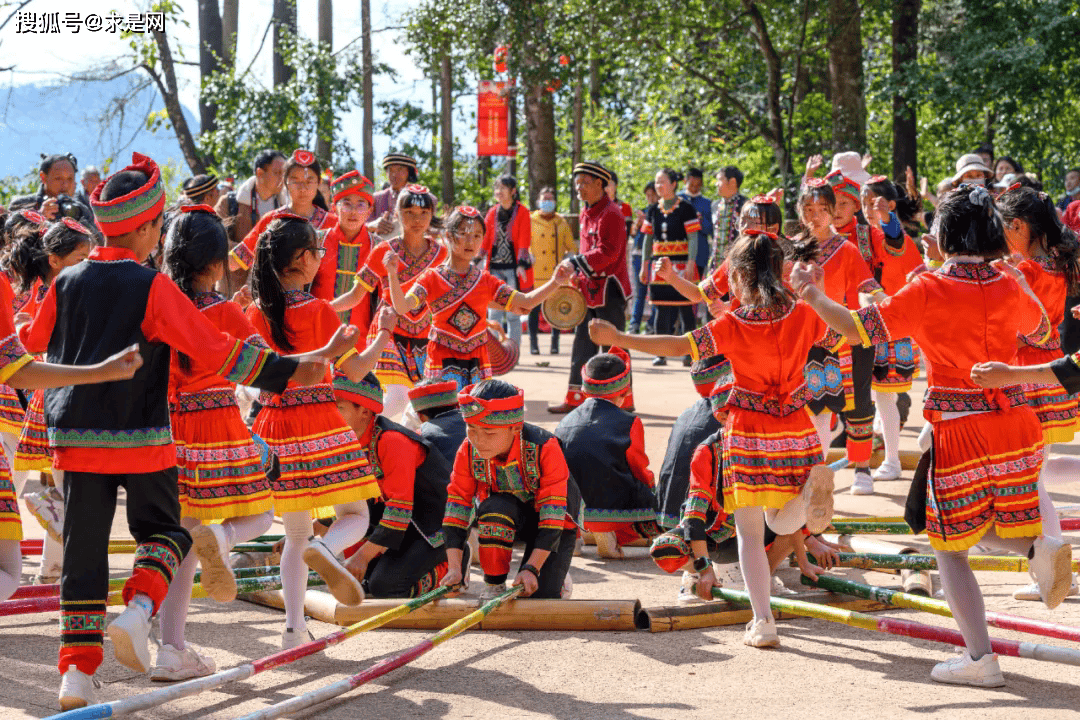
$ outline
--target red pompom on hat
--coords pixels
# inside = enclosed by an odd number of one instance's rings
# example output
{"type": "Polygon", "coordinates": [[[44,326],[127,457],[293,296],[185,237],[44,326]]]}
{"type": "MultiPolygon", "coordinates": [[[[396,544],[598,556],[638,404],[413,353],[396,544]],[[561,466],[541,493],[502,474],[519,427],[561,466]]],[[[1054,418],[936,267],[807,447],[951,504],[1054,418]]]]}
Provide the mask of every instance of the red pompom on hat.
{"type": "Polygon", "coordinates": [[[106,237],[117,237],[133,231],[145,223],[153,221],[164,209],[166,194],[159,167],[152,159],[137,152],[132,153],[132,163],[118,172],[134,171],[146,174],[149,178],[143,186],[125,195],[105,201],[101,199],[102,192],[114,174],[98,185],[91,194],[90,201],[98,225],[106,237]]]}

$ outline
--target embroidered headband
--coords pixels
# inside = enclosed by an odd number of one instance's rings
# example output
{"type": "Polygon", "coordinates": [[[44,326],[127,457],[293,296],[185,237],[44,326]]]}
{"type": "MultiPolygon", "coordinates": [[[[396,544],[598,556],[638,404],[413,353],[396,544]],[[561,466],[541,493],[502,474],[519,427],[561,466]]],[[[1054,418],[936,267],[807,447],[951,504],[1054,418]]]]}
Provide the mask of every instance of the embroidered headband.
{"type": "Polygon", "coordinates": [[[90,230],[80,223],[72,218],[66,216],[62,218],[63,225],[72,230],[89,236],[91,234],[90,230]]]}
{"type": "Polygon", "coordinates": [[[715,383],[712,391],[708,398],[712,414],[720,422],[726,413],[726,408],[734,383],[733,376],[730,372],[730,365],[725,365],[727,372],[720,378],[715,383]]]}
{"type": "Polygon", "coordinates": [[[106,237],[116,237],[133,231],[145,223],[153,221],[163,210],[166,197],[159,167],[152,159],[137,152],[132,153],[132,163],[119,172],[138,171],[148,175],[148,181],[141,187],[125,195],[106,201],[101,200],[101,193],[115,174],[98,185],[91,195],[90,201],[98,225],[106,237]]]}
{"type": "Polygon", "coordinates": [[[391,165],[397,164],[406,166],[414,170],[417,170],[417,163],[415,159],[403,153],[392,153],[385,156],[382,163],[383,168],[386,169],[391,165]]]}
{"type": "Polygon", "coordinates": [[[292,155],[292,160],[304,167],[308,167],[314,164],[316,161],[315,155],[309,151],[301,149],[296,149],[292,155]]]}
{"type": "Polygon", "coordinates": [[[455,209],[459,214],[465,217],[478,219],[481,218],[481,214],[475,207],[469,206],[459,206],[455,209]]]}
{"type": "Polygon", "coordinates": [[[631,371],[629,363],[629,357],[622,349],[613,347],[609,353],[604,353],[597,356],[611,355],[619,359],[623,364],[623,370],[612,377],[605,379],[598,379],[590,376],[588,370],[588,362],[582,368],[582,382],[581,389],[584,394],[588,396],[604,398],[611,397],[620,393],[628,388],[631,382],[631,371]]]}
{"type": "Polygon", "coordinates": [[[524,422],[524,392],[519,388],[515,396],[507,398],[483,399],[475,397],[471,394],[477,385],[470,385],[458,394],[458,403],[464,420],[468,424],[489,428],[511,427],[524,422]]]}
{"type": "Polygon", "coordinates": [[[408,391],[408,396],[415,412],[423,412],[432,408],[447,407],[456,407],[458,403],[458,389],[455,381],[442,381],[416,385],[408,391]]]}
{"type": "Polygon", "coordinates": [[[695,388],[701,397],[708,398],[711,394],[717,381],[725,375],[730,376],[730,364],[724,356],[714,356],[707,358],[700,359],[691,366],[690,376],[695,388]]]}
{"type": "Polygon", "coordinates": [[[826,175],[826,180],[833,190],[834,194],[846,194],[857,202],[861,201],[859,197],[861,189],[860,185],[854,181],[846,177],[839,170],[835,170],[826,175]]]}
{"type": "Polygon", "coordinates": [[[370,372],[358,383],[351,382],[343,372],[335,371],[333,378],[333,389],[336,398],[347,400],[368,409],[377,414],[383,410],[383,391],[380,383],[374,373],[370,372]]]}
{"type": "Polygon", "coordinates": [[[352,170],[333,180],[330,184],[330,190],[332,197],[332,202],[337,202],[348,195],[355,194],[366,200],[369,205],[373,205],[373,184],[369,179],[362,175],[356,170],[352,170]]]}
{"type": "Polygon", "coordinates": [[[612,173],[598,163],[590,162],[580,162],[572,169],[572,177],[578,174],[585,174],[600,179],[606,183],[613,182],[612,173]]]}

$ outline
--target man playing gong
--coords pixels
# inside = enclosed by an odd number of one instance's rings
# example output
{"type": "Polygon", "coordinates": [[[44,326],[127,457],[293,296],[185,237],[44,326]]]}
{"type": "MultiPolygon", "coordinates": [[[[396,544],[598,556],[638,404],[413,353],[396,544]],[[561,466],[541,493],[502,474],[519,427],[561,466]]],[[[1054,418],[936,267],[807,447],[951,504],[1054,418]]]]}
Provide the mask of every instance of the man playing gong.
{"type": "Polygon", "coordinates": [[[626,259],[627,243],[626,225],[618,207],[607,198],[605,187],[611,180],[610,172],[597,163],[583,162],[574,167],[572,176],[575,189],[584,206],[580,214],[579,253],[568,258],[562,262],[576,272],[576,285],[583,291],[587,308],[584,319],[576,327],[572,350],[568,391],[564,403],[547,407],[554,414],[565,414],[583,402],[582,386],[582,366],[601,350],[589,339],[588,324],[594,317],[606,320],[624,329],[626,303],[631,291],[626,259]]]}

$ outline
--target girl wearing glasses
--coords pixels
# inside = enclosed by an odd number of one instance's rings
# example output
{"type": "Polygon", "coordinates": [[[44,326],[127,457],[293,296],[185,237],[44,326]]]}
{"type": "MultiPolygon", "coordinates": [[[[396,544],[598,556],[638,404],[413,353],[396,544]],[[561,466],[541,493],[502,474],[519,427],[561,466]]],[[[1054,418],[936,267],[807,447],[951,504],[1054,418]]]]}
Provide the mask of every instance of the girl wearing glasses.
{"type": "Polygon", "coordinates": [[[398,272],[401,261],[397,255],[388,254],[385,262],[390,296],[394,310],[400,315],[430,311],[432,319],[428,339],[426,373],[428,378],[455,381],[459,390],[493,376],[486,344],[487,330],[486,315],[489,307],[517,314],[526,314],[541,303],[560,285],[568,283],[572,274],[569,268],[560,265],[551,279],[542,286],[528,293],[519,292],[491,273],[472,263],[484,245],[485,223],[477,209],[467,206],[455,208],[445,222],[450,251],[448,262],[424,271],[415,279],[407,295],[403,292],[398,272]]]}
{"type": "Polygon", "coordinates": [[[284,166],[284,179],[289,198],[288,204],[263,215],[249,233],[230,253],[230,270],[250,269],[257,240],[273,219],[284,214],[292,214],[308,220],[316,230],[321,231],[334,227],[339,219],[331,211],[319,189],[321,166],[314,154],[306,150],[296,149],[284,166]]]}

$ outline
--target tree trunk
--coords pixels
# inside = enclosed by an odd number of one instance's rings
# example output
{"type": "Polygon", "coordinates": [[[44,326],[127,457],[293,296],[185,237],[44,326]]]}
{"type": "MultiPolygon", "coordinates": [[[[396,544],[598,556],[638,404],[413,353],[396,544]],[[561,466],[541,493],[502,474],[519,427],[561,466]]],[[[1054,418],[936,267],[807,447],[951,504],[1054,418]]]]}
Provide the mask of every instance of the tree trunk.
{"type": "Polygon", "coordinates": [[[548,92],[544,83],[529,88],[524,99],[526,123],[527,161],[527,171],[529,187],[529,208],[535,208],[538,192],[545,187],[557,188],[556,150],[554,106],[552,93],[548,92]]]}
{"type": "MultiPolygon", "coordinates": [[[[329,164],[332,158],[333,118],[328,89],[326,85],[325,76],[320,75],[320,82],[317,91],[317,95],[320,99],[320,112],[317,118],[315,154],[324,163],[329,164]]],[[[318,0],[318,39],[320,47],[328,52],[332,50],[333,44],[332,15],[332,0],[318,0]]]]}
{"type": "MultiPolygon", "coordinates": [[[[906,88],[893,95],[893,178],[901,183],[909,166],[914,171],[917,167],[917,137],[915,93],[909,90],[910,85],[905,82],[906,88]]],[[[894,0],[892,19],[892,69],[894,76],[914,69],[917,61],[918,19],[922,0],[894,0]]]]}
{"type": "Polygon", "coordinates": [[[371,21],[370,0],[361,0],[362,32],[363,114],[362,143],[363,165],[364,175],[368,178],[374,180],[373,132],[373,63],[371,41],[371,21]]]}
{"type": "Polygon", "coordinates": [[[275,87],[285,84],[294,76],[294,68],[286,62],[284,55],[284,40],[286,36],[295,37],[297,25],[297,13],[295,0],[273,0],[274,33],[273,38],[273,83],[275,87]]]}
{"type": "Polygon", "coordinates": [[[454,201],[454,167],[452,121],[453,83],[449,42],[442,52],[440,77],[441,83],[441,151],[440,155],[441,177],[441,192],[443,203],[450,207],[454,201]]]}
{"type": "Polygon", "coordinates": [[[223,62],[227,67],[231,67],[235,64],[236,36],[238,29],[239,0],[223,0],[222,10],[223,62]]]}
{"type": "Polygon", "coordinates": [[[439,147],[439,139],[441,128],[441,123],[439,97],[439,93],[441,68],[435,64],[435,58],[433,54],[430,70],[432,111],[431,116],[432,120],[431,153],[433,159],[439,156],[440,152],[439,147]]]}
{"type": "MultiPolygon", "coordinates": [[[[571,169],[582,161],[583,146],[584,82],[579,73],[574,89],[572,112],[572,148],[571,169]]],[[[580,211],[579,200],[571,179],[570,186],[570,213],[577,215],[580,211]]]]}
{"type": "Polygon", "coordinates": [[[832,139],[834,152],[848,151],[866,152],[866,112],[863,82],[863,72],[861,30],[861,13],[858,0],[829,0],[828,13],[828,26],[832,29],[828,38],[829,60],[829,78],[832,107],[832,139]]]}
{"type": "MultiPolygon", "coordinates": [[[[217,0],[198,0],[199,55],[200,77],[204,81],[221,69],[221,59],[223,55],[222,21],[217,0]]],[[[216,129],[216,105],[206,102],[200,91],[199,105],[200,117],[200,132],[207,133],[216,129]]]]}
{"type": "Polygon", "coordinates": [[[589,91],[590,107],[593,108],[597,107],[600,101],[600,65],[599,58],[595,50],[590,52],[589,65],[589,91]]]}
{"type": "MultiPolygon", "coordinates": [[[[773,149],[776,164],[781,176],[781,187],[787,188],[789,179],[793,172],[791,157],[784,125],[784,119],[781,97],[783,74],[782,60],[771,41],[764,15],[756,3],[749,0],[743,0],[743,5],[752,22],[753,28],[752,35],[766,64],[767,73],[766,96],[767,122],[761,129],[762,136],[773,149]]],[[[736,108],[745,118],[752,119],[754,114],[744,105],[736,104],[736,108]]],[[[792,193],[785,193],[786,197],[791,198],[792,193]]]]}
{"type": "Polygon", "coordinates": [[[174,65],[167,37],[164,32],[154,31],[154,37],[161,65],[161,73],[145,63],[143,67],[155,82],[163,98],[169,119],[173,127],[185,159],[193,174],[202,174],[206,172],[205,164],[199,155],[192,134],[185,118],[178,94],[174,65]]]}

